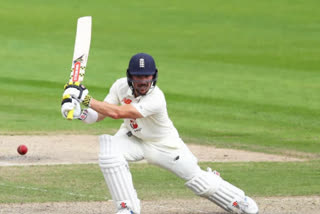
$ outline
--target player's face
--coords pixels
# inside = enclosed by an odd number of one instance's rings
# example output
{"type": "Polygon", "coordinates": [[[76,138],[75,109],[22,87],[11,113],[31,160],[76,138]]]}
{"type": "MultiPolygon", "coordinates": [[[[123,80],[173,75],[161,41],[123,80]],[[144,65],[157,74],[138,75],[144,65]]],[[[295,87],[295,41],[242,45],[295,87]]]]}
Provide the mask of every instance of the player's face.
{"type": "Polygon", "coordinates": [[[143,95],[147,94],[147,93],[151,86],[153,78],[153,75],[145,75],[141,76],[132,76],[134,91],[135,89],[135,94],[136,96],[143,95]]]}

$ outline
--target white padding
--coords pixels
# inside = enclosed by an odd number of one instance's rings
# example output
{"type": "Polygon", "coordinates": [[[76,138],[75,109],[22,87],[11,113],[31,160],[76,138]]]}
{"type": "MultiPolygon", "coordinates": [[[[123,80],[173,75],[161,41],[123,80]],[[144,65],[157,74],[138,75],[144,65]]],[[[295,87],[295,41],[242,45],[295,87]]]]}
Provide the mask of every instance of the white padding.
{"type": "Polygon", "coordinates": [[[98,118],[98,113],[92,109],[90,108],[86,109],[82,112],[82,113],[80,117],[80,118],[84,123],[91,124],[96,122],[98,118]]]}
{"type": "Polygon", "coordinates": [[[238,208],[233,207],[235,201],[244,200],[245,196],[244,192],[240,189],[229,183],[221,178],[221,177],[210,170],[208,172],[202,171],[197,175],[184,184],[189,188],[196,194],[200,196],[204,197],[215,203],[219,206],[227,211],[233,211],[238,208]]]}
{"type": "Polygon", "coordinates": [[[133,185],[132,178],[127,162],[123,156],[123,155],[118,152],[116,145],[117,142],[112,142],[112,137],[109,135],[103,135],[99,137],[100,145],[99,164],[103,174],[111,195],[114,202],[119,210],[118,203],[126,202],[127,206],[136,214],[140,214],[140,201],[137,196],[136,192],[133,185]]]}

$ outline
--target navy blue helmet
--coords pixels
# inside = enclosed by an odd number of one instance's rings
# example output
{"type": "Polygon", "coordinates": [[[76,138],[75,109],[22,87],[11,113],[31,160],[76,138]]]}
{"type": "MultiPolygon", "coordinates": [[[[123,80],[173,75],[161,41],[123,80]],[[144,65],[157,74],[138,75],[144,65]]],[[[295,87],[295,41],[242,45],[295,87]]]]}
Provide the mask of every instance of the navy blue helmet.
{"type": "Polygon", "coordinates": [[[132,91],[134,91],[133,84],[132,76],[147,76],[152,75],[153,77],[152,82],[152,86],[155,86],[157,81],[158,73],[153,57],[145,53],[139,53],[131,57],[127,71],[127,78],[128,84],[132,91]]]}

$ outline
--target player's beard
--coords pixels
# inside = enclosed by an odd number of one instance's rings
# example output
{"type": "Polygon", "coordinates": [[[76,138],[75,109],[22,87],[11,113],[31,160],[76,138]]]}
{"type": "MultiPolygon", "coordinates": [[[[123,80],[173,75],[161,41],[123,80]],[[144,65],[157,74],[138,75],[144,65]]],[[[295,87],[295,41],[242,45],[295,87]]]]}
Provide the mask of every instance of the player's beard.
{"type": "Polygon", "coordinates": [[[151,86],[152,82],[143,82],[141,83],[134,83],[134,87],[135,93],[136,96],[145,95],[147,94],[151,86]]]}

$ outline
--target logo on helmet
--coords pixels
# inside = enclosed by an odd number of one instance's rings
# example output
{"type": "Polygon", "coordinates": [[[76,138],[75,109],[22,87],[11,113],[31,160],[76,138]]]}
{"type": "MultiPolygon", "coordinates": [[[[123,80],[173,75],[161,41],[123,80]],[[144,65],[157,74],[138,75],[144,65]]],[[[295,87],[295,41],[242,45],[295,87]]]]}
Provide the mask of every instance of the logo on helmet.
{"type": "Polygon", "coordinates": [[[139,66],[140,68],[144,68],[145,66],[145,62],[143,58],[140,58],[139,61],[139,66]]]}

